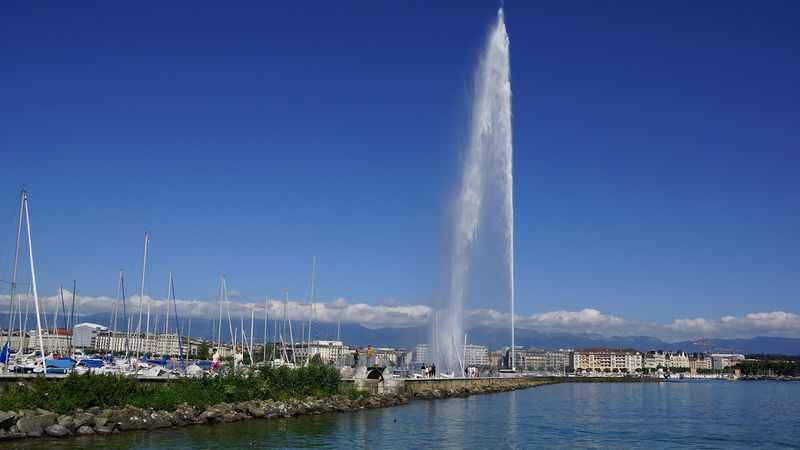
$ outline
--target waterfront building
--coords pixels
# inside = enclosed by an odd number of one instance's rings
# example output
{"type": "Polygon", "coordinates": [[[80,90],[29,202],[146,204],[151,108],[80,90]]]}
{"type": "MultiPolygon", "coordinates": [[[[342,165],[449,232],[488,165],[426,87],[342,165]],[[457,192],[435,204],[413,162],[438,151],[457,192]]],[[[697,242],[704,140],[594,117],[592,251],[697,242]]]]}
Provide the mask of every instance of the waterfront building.
{"type": "Polygon", "coordinates": [[[4,345],[7,339],[9,339],[10,347],[15,350],[20,350],[26,351],[29,347],[29,334],[26,332],[20,332],[18,331],[12,332],[10,338],[8,336],[8,332],[4,331],[0,336],[0,346],[4,345]]]}
{"type": "Polygon", "coordinates": [[[464,367],[484,367],[489,366],[488,348],[484,346],[468,344],[469,345],[463,346],[464,367]]]}
{"type": "Polygon", "coordinates": [[[601,372],[632,372],[642,368],[643,361],[642,354],[636,350],[628,349],[584,349],[580,350],[575,350],[572,355],[572,369],[576,371],[601,372]]]}
{"type": "Polygon", "coordinates": [[[549,351],[545,352],[545,370],[552,372],[565,372],[571,367],[572,351],[570,350],[561,349],[557,351],[549,351]]]}
{"type": "Polygon", "coordinates": [[[500,370],[502,368],[505,356],[505,352],[501,350],[497,350],[489,353],[488,357],[489,363],[489,367],[500,370]]]}
{"type": "MultiPolygon", "coordinates": [[[[70,333],[62,328],[54,329],[44,330],[42,338],[42,342],[45,353],[64,354],[69,353],[72,337],[70,333]]],[[[28,332],[16,332],[12,333],[10,340],[10,347],[15,350],[20,350],[24,353],[39,349],[38,333],[35,329],[28,332]]],[[[0,337],[0,347],[5,344],[7,333],[3,333],[0,337]]]]}
{"type": "MultiPolygon", "coordinates": [[[[317,354],[322,363],[329,364],[335,364],[345,353],[346,348],[342,341],[328,340],[313,340],[309,343],[295,343],[294,348],[294,356],[298,363],[304,363],[309,357],[313,359],[317,354]]],[[[291,349],[287,347],[287,352],[291,354],[291,349]]]]}
{"type": "Polygon", "coordinates": [[[530,348],[532,349],[522,349],[517,352],[516,364],[518,369],[525,371],[542,371],[546,370],[546,352],[542,349],[530,348]]]}
{"type": "Polygon", "coordinates": [[[671,352],[666,355],[666,367],[673,369],[690,369],[689,356],[684,352],[680,351],[678,352],[671,352]]]}
{"type": "Polygon", "coordinates": [[[659,369],[666,368],[667,366],[667,356],[665,352],[660,350],[656,351],[650,351],[646,352],[643,356],[643,369],[649,369],[652,371],[659,369]]]}
{"type": "MultiPolygon", "coordinates": [[[[42,341],[45,353],[62,354],[69,354],[72,338],[72,336],[63,329],[56,330],[47,330],[43,336],[42,341]]],[[[34,339],[30,343],[34,344],[36,349],[38,349],[38,336],[35,330],[31,330],[30,335],[34,339]]]]}
{"type": "Polygon", "coordinates": [[[419,344],[415,347],[413,360],[415,365],[428,365],[432,364],[433,360],[433,356],[431,348],[428,344],[419,344]]]}
{"type": "Polygon", "coordinates": [[[73,333],[73,338],[72,343],[75,348],[84,349],[93,348],[93,339],[101,332],[106,332],[108,331],[107,327],[94,323],[85,322],[74,325],[72,335],[73,333]]]}
{"type": "Polygon", "coordinates": [[[744,355],[740,354],[720,353],[711,353],[712,369],[715,370],[723,370],[729,367],[732,367],[741,362],[745,359],[744,355]]]}
{"type": "MultiPolygon", "coordinates": [[[[178,335],[174,333],[132,336],[127,336],[127,348],[126,345],[126,334],[122,333],[107,331],[100,331],[92,338],[91,345],[84,348],[95,350],[101,352],[115,352],[119,353],[129,351],[133,353],[143,353],[155,355],[172,356],[179,356],[181,353],[181,347],[178,342],[178,335]]],[[[200,345],[195,343],[189,348],[187,338],[183,336],[183,343],[182,348],[184,355],[195,356],[200,345]]]]}
{"type": "Polygon", "coordinates": [[[397,352],[394,348],[380,347],[373,347],[374,360],[373,364],[380,367],[395,366],[397,365],[397,352]]]}
{"type": "Polygon", "coordinates": [[[697,373],[701,370],[712,370],[713,368],[712,359],[706,355],[701,353],[694,353],[689,358],[689,370],[693,373],[697,373]]]}
{"type": "Polygon", "coordinates": [[[511,348],[506,348],[505,354],[503,362],[503,367],[510,368],[513,360],[515,366],[514,369],[519,370],[525,370],[525,349],[520,346],[515,346],[513,349],[513,353],[511,348]]]}

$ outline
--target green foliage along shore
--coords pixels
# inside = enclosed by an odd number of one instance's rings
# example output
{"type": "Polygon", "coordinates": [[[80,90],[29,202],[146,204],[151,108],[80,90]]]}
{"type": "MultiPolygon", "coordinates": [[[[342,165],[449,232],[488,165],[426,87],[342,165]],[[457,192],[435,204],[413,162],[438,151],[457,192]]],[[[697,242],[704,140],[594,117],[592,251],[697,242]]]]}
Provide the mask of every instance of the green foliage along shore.
{"type": "Polygon", "coordinates": [[[275,369],[263,368],[250,372],[246,376],[232,375],[213,377],[178,379],[160,383],[150,382],[140,382],[133,378],[113,375],[71,375],[63,379],[53,380],[37,379],[28,384],[11,384],[0,390],[0,411],[40,408],[64,414],[72,412],[79,408],[86,409],[93,407],[108,408],[120,408],[130,405],[142,408],[151,408],[161,410],[174,410],[178,405],[186,403],[196,408],[201,408],[220,403],[253,400],[283,400],[294,397],[316,396],[323,397],[339,393],[340,378],[339,373],[333,366],[312,365],[294,369],[283,367],[275,369]]]}

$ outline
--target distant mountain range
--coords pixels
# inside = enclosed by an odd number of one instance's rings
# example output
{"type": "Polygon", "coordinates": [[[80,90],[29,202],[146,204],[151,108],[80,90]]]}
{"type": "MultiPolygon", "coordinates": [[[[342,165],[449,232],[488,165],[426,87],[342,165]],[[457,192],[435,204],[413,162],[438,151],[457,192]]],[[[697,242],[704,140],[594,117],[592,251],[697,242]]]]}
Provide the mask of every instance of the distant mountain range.
{"type": "MultiPolygon", "coordinates": [[[[800,355],[800,338],[756,337],[744,339],[731,339],[713,338],[697,341],[666,342],[657,338],[645,336],[605,336],[590,334],[561,334],[543,333],[532,330],[518,329],[515,337],[517,345],[547,349],[570,348],[630,348],[642,351],[655,350],[701,352],[771,353],[793,355],[800,355]]],[[[425,327],[371,329],[357,324],[341,324],[340,337],[349,345],[366,346],[366,345],[408,348],[429,341],[429,330],[425,327]]],[[[510,342],[510,330],[487,327],[478,327],[468,330],[468,342],[496,349],[507,347],[510,342]]],[[[210,338],[216,334],[211,320],[193,319],[191,332],[192,336],[210,338]]],[[[337,325],[328,323],[314,323],[312,327],[313,339],[335,339],[337,335],[337,325]]],[[[107,313],[81,317],[80,322],[91,322],[107,326],[109,318],[107,313]]],[[[264,321],[256,320],[254,324],[256,343],[264,340],[264,321]]],[[[292,334],[297,343],[304,334],[299,323],[293,321],[292,334]]],[[[7,326],[8,319],[6,314],[0,314],[0,328],[7,326]]],[[[228,340],[228,323],[223,321],[223,339],[228,340]]],[[[269,325],[269,341],[273,335],[273,323],[269,325]]],[[[35,327],[35,319],[29,319],[29,328],[35,327]]],[[[233,327],[238,328],[241,322],[234,320],[233,327]]],[[[244,326],[249,335],[249,320],[244,326]]],[[[183,322],[184,331],[188,324],[183,322]]]]}

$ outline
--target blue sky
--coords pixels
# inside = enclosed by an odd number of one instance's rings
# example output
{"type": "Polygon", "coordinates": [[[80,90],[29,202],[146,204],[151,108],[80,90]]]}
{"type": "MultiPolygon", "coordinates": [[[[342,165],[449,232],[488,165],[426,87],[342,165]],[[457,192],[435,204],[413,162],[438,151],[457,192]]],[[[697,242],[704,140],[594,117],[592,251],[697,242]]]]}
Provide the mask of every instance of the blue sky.
{"type": "MultiPolygon", "coordinates": [[[[461,151],[466,140],[473,70],[497,5],[491,2],[409,3],[355,2],[250,2],[233,9],[218,2],[173,3],[169,6],[10,2],[0,15],[0,161],[0,271],[9,278],[19,188],[30,189],[34,244],[42,292],[50,295],[74,278],[88,295],[113,295],[119,268],[126,269],[132,285],[139,269],[143,231],[153,233],[149,292],[164,295],[168,270],[175,272],[178,296],[203,299],[215,296],[218,273],[227,273],[230,287],[248,298],[279,295],[285,287],[296,297],[306,296],[311,256],[317,256],[318,298],[378,303],[429,304],[442,279],[449,204],[457,183],[461,151]]],[[[799,134],[800,7],[791,3],[713,2],[698,7],[687,1],[651,6],[636,2],[506,3],[506,17],[511,43],[514,125],[518,312],[525,314],[592,308],[632,320],[665,322],[682,317],[717,317],[763,311],[797,312],[800,265],[799,134]]]]}

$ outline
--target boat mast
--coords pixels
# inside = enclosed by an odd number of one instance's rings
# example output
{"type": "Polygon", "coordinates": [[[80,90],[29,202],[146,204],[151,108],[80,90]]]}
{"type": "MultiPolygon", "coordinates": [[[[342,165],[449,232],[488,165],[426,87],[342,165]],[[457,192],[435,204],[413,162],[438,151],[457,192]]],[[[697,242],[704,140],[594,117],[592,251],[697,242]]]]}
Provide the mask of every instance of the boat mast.
{"type": "Polygon", "coordinates": [[[131,324],[131,320],[127,317],[126,304],[125,285],[124,272],[120,269],[120,276],[121,300],[123,311],[123,320],[126,324],[126,332],[124,340],[125,355],[126,361],[128,361],[130,352],[129,345],[129,341],[131,324]]]}
{"type": "Polygon", "coordinates": [[[151,304],[148,300],[147,305],[146,323],[145,332],[143,344],[144,348],[144,354],[149,353],[150,347],[149,337],[150,325],[151,304]]]}
{"type": "Polygon", "coordinates": [[[186,338],[187,336],[187,352],[185,358],[186,359],[187,359],[192,356],[191,355],[191,328],[192,320],[194,313],[194,308],[191,308],[189,312],[188,328],[186,338]]]}
{"type": "MultiPolygon", "coordinates": [[[[230,311],[230,302],[227,296],[227,286],[226,279],[223,275],[222,281],[223,287],[223,296],[224,302],[226,306],[227,317],[229,325],[230,338],[234,340],[234,330],[232,325],[232,321],[230,311]]],[[[235,353],[235,339],[234,341],[234,355],[235,353]]]]}
{"type": "MultiPolygon", "coordinates": [[[[141,351],[143,342],[142,339],[141,332],[144,290],[148,248],[149,244],[149,233],[145,231],[144,238],[144,245],[143,260],[141,274],[141,280],[138,305],[138,322],[136,332],[138,345],[137,346],[136,358],[138,359],[141,351]]],[[[148,315],[148,321],[149,319],[149,313],[148,315]]]]}
{"type": "MultiPolygon", "coordinates": [[[[175,296],[174,279],[170,271],[169,287],[168,292],[167,315],[169,311],[169,299],[171,296],[172,303],[174,310],[176,333],[178,341],[179,353],[179,360],[181,365],[181,369],[185,369],[185,356],[183,350],[181,333],[180,326],[177,309],[177,304],[175,296]]],[[[189,328],[191,325],[191,314],[190,316],[189,323],[189,328]]]]}
{"type": "Polygon", "coordinates": [[[25,213],[25,219],[27,231],[28,245],[32,287],[36,313],[38,336],[39,345],[41,353],[43,373],[46,378],[46,359],[43,342],[43,338],[41,324],[40,310],[37,285],[36,281],[35,266],[32,248],[32,242],[28,202],[28,193],[23,190],[23,201],[25,213]]]}
{"type": "Polygon", "coordinates": [[[279,324],[279,318],[277,314],[274,319],[273,328],[273,339],[271,355],[271,361],[274,361],[275,357],[276,349],[275,347],[278,342],[280,337],[281,344],[283,345],[283,340],[281,332],[281,328],[279,324]]]}
{"type": "Polygon", "coordinates": [[[169,272],[169,276],[168,289],[166,307],[165,319],[165,323],[164,334],[169,334],[169,315],[170,307],[169,303],[170,297],[170,293],[172,289],[172,285],[173,281],[172,272],[169,272]]]}
{"type": "Polygon", "coordinates": [[[291,320],[288,315],[288,302],[289,298],[288,289],[285,289],[285,296],[284,309],[286,316],[288,324],[290,341],[292,350],[293,362],[296,366],[296,351],[294,343],[292,329],[292,325],[291,320]]]}
{"type": "Polygon", "coordinates": [[[242,354],[242,359],[244,355],[244,354],[248,347],[247,344],[245,329],[244,316],[242,312],[240,315],[241,338],[242,354]]]}
{"type": "MultiPolygon", "coordinates": [[[[68,329],[67,322],[68,318],[67,317],[64,299],[63,292],[63,285],[60,285],[59,295],[60,297],[61,304],[62,310],[62,314],[64,317],[63,322],[64,320],[65,326],[65,330],[67,338],[68,340],[71,333],[68,329]]],[[[70,350],[68,345],[65,345],[65,350],[70,350]]]]}
{"type": "Polygon", "coordinates": [[[73,280],[73,287],[71,301],[71,306],[70,317],[68,325],[68,328],[74,328],[75,311],[76,291],[76,280],[73,280]]]}
{"type": "MultiPolygon", "coordinates": [[[[20,245],[20,241],[22,229],[23,209],[26,197],[26,193],[23,189],[20,194],[20,205],[18,217],[18,223],[15,248],[14,258],[12,266],[12,272],[10,298],[9,309],[9,322],[8,333],[6,342],[10,349],[11,345],[11,336],[13,328],[14,316],[13,310],[16,288],[16,282],[18,267],[20,245]]],[[[22,351],[22,334],[20,331],[19,340],[19,347],[18,351],[22,351]]],[[[21,304],[20,307],[20,326],[22,325],[21,320],[21,304]]]]}
{"type": "Polygon", "coordinates": [[[316,261],[315,256],[312,256],[312,267],[310,285],[310,314],[308,322],[308,327],[307,360],[311,357],[310,353],[311,343],[311,334],[313,318],[314,314],[315,284],[315,265],[316,261]]]}
{"type": "Polygon", "coordinates": [[[269,318],[268,313],[268,302],[269,300],[267,295],[265,298],[264,328],[264,334],[263,357],[263,361],[266,365],[267,357],[267,350],[268,328],[268,322],[269,318]]]}
{"type": "Polygon", "coordinates": [[[53,327],[56,339],[55,346],[55,347],[60,353],[63,348],[61,348],[60,342],[58,338],[59,337],[58,326],[58,304],[54,305],[53,327]]]}
{"type": "Polygon", "coordinates": [[[222,291],[223,285],[223,281],[224,274],[221,274],[220,279],[220,285],[218,295],[219,315],[217,323],[217,350],[221,357],[221,349],[222,341],[221,337],[222,323],[222,318],[223,296],[222,291]]]}
{"type": "Polygon", "coordinates": [[[250,328],[249,343],[249,347],[251,359],[251,365],[255,364],[253,352],[254,348],[254,343],[255,339],[254,332],[254,324],[255,306],[251,311],[251,321],[250,328]]]}
{"type": "Polygon", "coordinates": [[[237,369],[237,360],[236,356],[237,354],[236,347],[237,335],[238,329],[233,333],[232,337],[233,359],[233,363],[234,373],[236,373],[237,369]]]}

